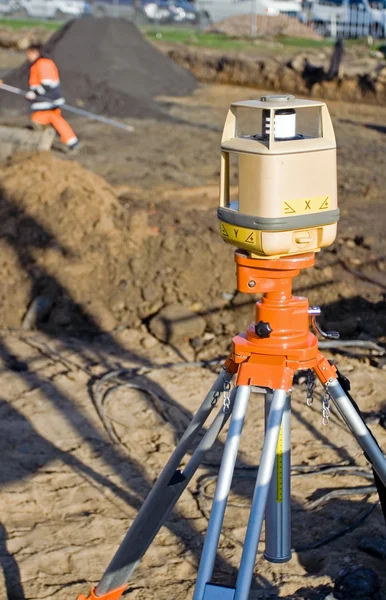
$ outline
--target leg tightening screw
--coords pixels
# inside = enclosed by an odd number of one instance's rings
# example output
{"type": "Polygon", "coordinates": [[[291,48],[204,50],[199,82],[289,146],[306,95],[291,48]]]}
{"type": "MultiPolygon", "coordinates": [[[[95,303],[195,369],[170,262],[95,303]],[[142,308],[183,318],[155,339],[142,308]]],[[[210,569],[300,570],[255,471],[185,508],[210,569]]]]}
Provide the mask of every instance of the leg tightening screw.
{"type": "Polygon", "coordinates": [[[258,337],[263,338],[269,338],[273,330],[272,329],[269,322],[260,321],[260,322],[255,325],[255,332],[258,337]]]}

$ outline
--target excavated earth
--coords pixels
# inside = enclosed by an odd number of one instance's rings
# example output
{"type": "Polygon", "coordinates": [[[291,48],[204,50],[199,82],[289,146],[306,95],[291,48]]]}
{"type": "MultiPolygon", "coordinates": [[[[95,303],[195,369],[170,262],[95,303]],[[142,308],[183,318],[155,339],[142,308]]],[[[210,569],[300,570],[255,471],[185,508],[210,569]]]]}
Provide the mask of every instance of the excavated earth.
{"type": "Polygon", "coordinates": [[[329,68],[332,50],[320,49],[307,49],[303,52],[296,52],[274,41],[266,42],[260,40],[261,48],[251,52],[241,51],[225,52],[214,49],[198,49],[192,46],[185,47],[181,45],[162,43],[158,46],[178,64],[190,70],[199,81],[210,83],[218,83],[265,89],[275,92],[288,92],[306,97],[376,104],[384,104],[386,97],[386,62],[383,54],[376,51],[371,52],[364,46],[346,48],[339,76],[329,81],[325,76],[329,68]]]}
{"type": "MultiPolygon", "coordinates": [[[[68,600],[97,582],[175,443],[215,377],[213,368],[183,363],[225,355],[232,335],[244,329],[253,318],[253,297],[236,294],[232,250],[219,239],[216,212],[221,128],[230,102],[260,95],[259,91],[226,86],[201,86],[190,97],[158,99],[170,120],[127,119],[136,129],[130,134],[88,121],[72,120],[83,144],[76,162],[55,149],[51,154],[19,153],[0,166],[0,258],[2,339],[0,343],[1,421],[0,554],[1,560],[0,597],[15,600],[68,600]],[[186,312],[186,323],[171,324],[170,339],[161,335],[156,318],[171,305],[186,312]],[[122,369],[130,370],[124,377],[97,385],[103,374],[122,369]],[[119,387],[106,397],[103,393],[118,384],[130,382],[140,388],[119,387]]],[[[342,330],[342,338],[386,343],[386,279],[384,187],[385,107],[330,102],[339,148],[339,191],[342,214],[337,243],[317,257],[317,266],[299,276],[296,290],[324,308],[323,326],[342,330]]],[[[384,560],[366,551],[370,537],[379,556],[386,527],[379,507],[347,534],[306,552],[298,549],[351,527],[377,500],[372,490],[328,497],[316,507],[310,503],[331,490],[370,485],[366,479],[331,471],[293,478],[293,561],[283,565],[269,565],[259,553],[251,598],[331,599],[337,577],[361,567],[369,568],[378,581],[361,599],[385,600],[384,560]]],[[[222,436],[134,575],[128,596],[134,600],[191,598],[224,436],[222,436]]],[[[313,408],[306,407],[304,382],[300,380],[293,389],[293,465],[366,465],[366,460],[334,411],[328,427],[321,426],[321,395],[318,387],[313,408]]],[[[226,524],[220,543],[216,581],[227,585],[234,581],[253,488],[253,466],[258,463],[264,424],[261,398],[255,396],[251,402],[226,524]]],[[[380,352],[352,348],[334,357],[352,382],[352,391],[381,445],[385,449],[385,364],[380,352]]],[[[12,124],[24,124],[23,117],[14,117],[12,124]]]]}

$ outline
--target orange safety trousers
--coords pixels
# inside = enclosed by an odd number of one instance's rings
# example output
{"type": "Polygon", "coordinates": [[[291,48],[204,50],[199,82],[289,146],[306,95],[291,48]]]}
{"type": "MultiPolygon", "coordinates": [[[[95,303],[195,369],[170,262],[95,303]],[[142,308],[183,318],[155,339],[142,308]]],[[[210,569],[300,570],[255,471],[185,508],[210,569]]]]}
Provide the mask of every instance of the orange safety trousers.
{"type": "Polygon", "coordinates": [[[72,139],[76,139],[77,137],[69,124],[63,117],[60,109],[58,107],[57,109],[40,111],[33,112],[31,116],[32,121],[41,125],[52,125],[57,132],[60,136],[62,142],[66,144],[72,139]]]}

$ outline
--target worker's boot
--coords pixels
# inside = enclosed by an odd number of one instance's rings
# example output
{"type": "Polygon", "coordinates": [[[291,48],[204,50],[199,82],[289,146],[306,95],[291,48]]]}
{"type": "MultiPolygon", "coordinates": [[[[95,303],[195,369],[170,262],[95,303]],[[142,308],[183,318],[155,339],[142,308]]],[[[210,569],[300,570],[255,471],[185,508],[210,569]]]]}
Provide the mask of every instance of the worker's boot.
{"type": "Polygon", "coordinates": [[[65,151],[67,154],[76,155],[80,151],[81,147],[79,140],[74,143],[70,145],[65,145],[65,151]]]}

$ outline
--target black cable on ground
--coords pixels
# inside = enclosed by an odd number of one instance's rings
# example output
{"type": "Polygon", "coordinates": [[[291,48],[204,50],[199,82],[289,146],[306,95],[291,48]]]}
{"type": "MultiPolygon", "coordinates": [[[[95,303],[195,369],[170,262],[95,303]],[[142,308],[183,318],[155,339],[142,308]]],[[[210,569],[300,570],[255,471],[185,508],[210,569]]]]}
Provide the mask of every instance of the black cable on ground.
{"type": "Polygon", "coordinates": [[[340,538],[353,531],[358,527],[363,524],[366,519],[372,514],[379,504],[379,501],[370,506],[370,508],[365,511],[354,521],[348,525],[344,528],[335,533],[330,536],[316,542],[308,545],[301,545],[295,546],[292,550],[297,553],[314,550],[318,549],[340,538]]]}
{"type": "MultiPolygon", "coordinates": [[[[132,388],[137,387],[129,382],[122,383],[122,378],[131,379],[138,377],[147,375],[156,370],[161,370],[173,368],[198,367],[210,369],[224,362],[228,355],[221,355],[210,360],[173,362],[158,365],[156,364],[149,367],[133,367],[129,369],[119,369],[108,372],[97,381],[95,389],[94,400],[94,404],[101,421],[107,433],[115,443],[120,443],[118,437],[110,423],[108,421],[105,412],[105,406],[106,396],[110,396],[110,390],[103,392],[103,386],[113,380],[116,380],[116,384],[113,389],[115,391],[122,387],[132,388]]],[[[333,351],[337,351],[349,347],[355,347],[364,348],[373,351],[377,351],[380,356],[384,356],[386,349],[372,341],[356,340],[351,340],[329,341],[319,341],[319,346],[324,349],[329,349],[333,351]]],[[[166,397],[160,397],[160,395],[144,387],[141,386],[136,388],[147,393],[154,401],[157,397],[164,402],[171,404],[166,397]]],[[[357,358],[363,358],[365,355],[358,355],[357,358]]],[[[159,407],[156,407],[157,412],[160,412],[159,407]]],[[[161,418],[165,418],[162,413],[161,418]]]]}
{"type": "MultiPolygon", "coordinates": [[[[373,476],[371,472],[354,465],[332,465],[327,464],[316,467],[311,467],[302,465],[298,466],[297,465],[291,466],[291,472],[293,477],[301,477],[318,474],[318,475],[331,474],[357,476],[373,480],[373,476]]],[[[358,516],[360,517],[331,535],[310,544],[293,546],[292,552],[302,552],[314,550],[322,547],[350,533],[363,524],[366,519],[372,514],[379,504],[378,500],[358,516]]],[[[369,496],[377,491],[376,486],[364,486],[348,489],[343,488],[330,491],[323,495],[315,501],[306,504],[305,509],[312,510],[321,506],[330,500],[339,497],[345,496],[364,495],[369,496]]],[[[198,492],[198,502],[200,505],[200,496],[209,501],[213,500],[213,496],[207,493],[206,489],[209,484],[217,480],[218,475],[204,475],[199,479],[198,492]]],[[[252,467],[236,467],[234,477],[239,479],[250,478],[256,478],[258,468],[252,467]]],[[[226,532],[226,536],[234,545],[244,546],[241,542],[226,532]]],[[[229,501],[226,505],[238,508],[245,508],[245,504],[229,501]]],[[[206,512],[200,507],[203,514],[206,512]]]]}
{"type": "MultiPolygon", "coordinates": [[[[206,361],[199,361],[171,363],[167,363],[150,367],[135,367],[128,369],[119,369],[108,372],[96,382],[95,391],[93,395],[94,406],[103,425],[107,433],[113,442],[120,445],[123,445],[112,424],[106,413],[107,405],[113,393],[119,389],[126,388],[139,390],[147,394],[157,412],[165,422],[169,421],[162,407],[162,403],[175,406],[168,398],[166,394],[161,394],[157,391],[151,389],[151,382],[148,380],[143,384],[129,380],[143,377],[156,370],[186,367],[197,367],[210,368],[224,362],[226,356],[221,356],[214,359],[206,361]],[[104,389],[105,384],[112,384],[108,390],[104,389]],[[122,384],[123,378],[128,380],[122,384]]],[[[186,414],[187,419],[190,417],[186,414]]]]}

